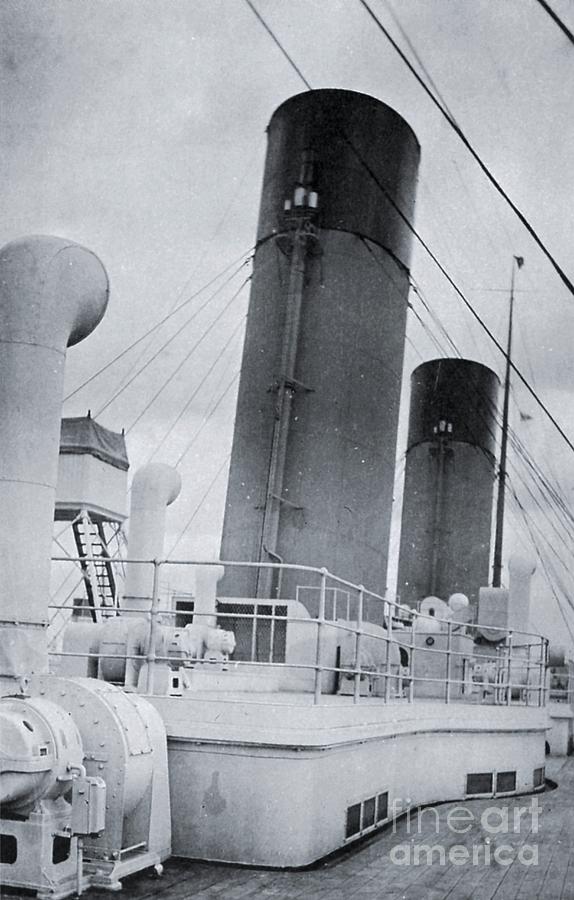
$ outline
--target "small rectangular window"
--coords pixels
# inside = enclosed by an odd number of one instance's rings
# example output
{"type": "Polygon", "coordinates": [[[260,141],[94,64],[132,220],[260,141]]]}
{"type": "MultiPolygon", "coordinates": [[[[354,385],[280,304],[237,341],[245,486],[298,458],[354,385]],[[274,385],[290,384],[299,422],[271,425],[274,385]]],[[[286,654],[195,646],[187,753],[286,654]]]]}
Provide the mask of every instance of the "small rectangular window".
{"type": "Polygon", "coordinates": [[[507,772],[498,772],[496,776],[496,793],[504,793],[511,792],[516,790],[516,771],[509,771],[507,772]]]}
{"type": "Polygon", "coordinates": [[[386,793],[379,794],[377,798],[377,813],[376,820],[378,824],[384,821],[388,818],[388,792],[384,792],[386,793]]]}
{"type": "Polygon", "coordinates": [[[533,785],[535,789],[543,786],[545,778],[545,767],[540,767],[533,770],[533,785]]]}
{"type": "Polygon", "coordinates": [[[0,833],[0,863],[3,864],[10,865],[16,862],[17,856],[17,838],[13,835],[0,833]]]}
{"type": "Polygon", "coordinates": [[[359,834],[361,827],[361,803],[349,807],[347,810],[346,835],[347,838],[359,834]]]}
{"type": "Polygon", "coordinates": [[[472,773],[467,775],[466,786],[466,794],[470,795],[493,794],[493,777],[492,773],[472,773]]]}
{"type": "Polygon", "coordinates": [[[364,800],[363,809],[363,817],[362,828],[363,830],[368,828],[374,826],[375,822],[376,806],[376,798],[375,797],[364,800]]]}
{"type": "Polygon", "coordinates": [[[194,620],[194,601],[175,598],[175,620],[174,624],[176,628],[184,628],[188,625],[192,624],[194,620]]]}
{"type": "Polygon", "coordinates": [[[53,839],[52,854],[52,864],[59,864],[68,860],[70,856],[71,848],[71,840],[69,837],[61,835],[54,835],[53,839]]]}

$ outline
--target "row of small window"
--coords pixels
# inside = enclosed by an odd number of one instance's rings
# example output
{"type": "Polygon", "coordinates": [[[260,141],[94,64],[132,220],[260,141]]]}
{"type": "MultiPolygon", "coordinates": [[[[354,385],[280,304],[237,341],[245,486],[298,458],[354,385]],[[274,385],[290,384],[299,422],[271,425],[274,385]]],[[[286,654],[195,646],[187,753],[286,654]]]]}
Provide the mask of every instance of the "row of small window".
{"type": "MultiPolygon", "coordinates": [[[[346,829],[346,839],[354,838],[371,830],[387,821],[389,817],[388,806],[388,792],[384,792],[353,805],[347,808],[346,829]]],[[[471,796],[508,794],[516,791],[516,771],[502,771],[504,772],[473,773],[467,774],[466,785],[466,795],[471,796]]],[[[535,790],[543,787],[545,782],[545,767],[539,767],[533,770],[533,786],[535,790]]]]}
{"type": "Polygon", "coordinates": [[[389,816],[388,809],[388,792],[384,792],[367,799],[361,802],[348,807],[347,811],[346,828],[346,839],[354,838],[367,832],[379,826],[388,820],[389,816]]]}
{"type": "MultiPolygon", "coordinates": [[[[488,795],[489,796],[511,793],[516,791],[516,771],[506,771],[502,772],[478,773],[471,773],[467,775],[466,784],[466,796],[472,796],[488,795]]],[[[545,771],[544,767],[540,767],[533,770],[533,785],[534,789],[539,789],[544,786],[545,775],[545,771]]]]}

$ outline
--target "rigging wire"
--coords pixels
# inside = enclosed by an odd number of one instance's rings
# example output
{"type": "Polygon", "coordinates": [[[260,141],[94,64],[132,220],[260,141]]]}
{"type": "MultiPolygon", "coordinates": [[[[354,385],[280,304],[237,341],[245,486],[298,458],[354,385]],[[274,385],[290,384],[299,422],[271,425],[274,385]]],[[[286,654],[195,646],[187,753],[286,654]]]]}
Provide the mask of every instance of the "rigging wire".
{"type": "Polygon", "coordinates": [[[231,455],[230,451],[224,459],[210,483],[195,508],[191,516],[168,553],[166,558],[170,558],[175,550],[195,519],[207,497],[208,497],[230,459],[231,455]]]}
{"type": "MultiPolygon", "coordinates": [[[[58,594],[59,594],[66,584],[75,573],[75,569],[71,568],[66,575],[57,588],[51,593],[50,598],[52,602],[54,601],[58,594]]],[[[78,584],[81,584],[83,580],[83,575],[82,578],[78,584]]],[[[75,588],[72,590],[76,590],[76,586],[75,588]]]]}
{"type": "MultiPolygon", "coordinates": [[[[232,208],[236,201],[250,172],[258,152],[258,147],[252,154],[217,224],[213,230],[209,239],[190,274],[179,290],[171,308],[173,310],[179,303],[181,298],[185,293],[206,257],[209,248],[220,233],[232,208]]],[[[150,341],[142,348],[134,365],[138,365],[141,360],[153,342],[153,337],[150,336],[150,341]]],[[[129,372],[121,381],[119,386],[128,378],[129,372]]]]}
{"type": "MultiPolygon", "coordinates": [[[[516,474],[527,493],[544,518],[547,523],[567,552],[574,557],[574,547],[566,543],[562,529],[566,529],[566,534],[570,536],[572,523],[567,519],[574,518],[562,499],[547,481],[543,473],[532,459],[530,455],[514,431],[510,428],[510,433],[513,447],[516,447],[517,454],[533,473],[534,481],[543,499],[556,516],[558,524],[550,518],[549,511],[542,506],[540,501],[514,463],[511,463],[511,467],[516,474]]],[[[548,543],[549,549],[557,557],[564,568],[569,572],[569,567],[553,545],[548,543]]],[[[500,415],[495,408],[493,412],[496,423],[500,426],[500,415]]],[[[491,437],[496,438],[489,425],[485,422],[491,437]]],[[[419,320],[424,328],[429,333],[423,319],[419,316],[419,320]]],[[[444,348],[440,346],[440,351],[444,353],[444,348]]],[[[484,400],[490,401],[485,395],[484,400]]]]}
{"type": "MultiPolygon", "coordinates": [[[[499,193],[503,196],[551,263],[572,294],[574,294],[574,287],[524,217],[513,203],[476,153],[446,107],[437,100],[405,57],[364,0],[359,0],[378,25],[428,94],[460,138],[499,193]]],[[[494,336],[430,249],[394,204],[393,204],[431,258],[493,342],[506,358],[506,353],[494,336]]],[[[529,384],[515,365],[511,362],[512,369],[543,410],[573,452],[574,446],[535,391],[529,384]]],[[[312,90],[310,84],[258,12],[250,0],[245,1],[308,89],[312,90]]],[[[380,189],[385,193],[383,186],[379,184],[380,189]]]]}
{"type": "MultiPolygon", "coordinates": [[[[433,323],[439,330],[450,347],[447,351],[439,340],[426,325],[423,319],[417,312],[412,303],[409,303],[409,307],[441,355],[448,356],[451,347],[457,357],[463,358],[456,344],[451,338],[446,328],[441,321],[437,313],[433,313],[430,303],[425,298],[420,288],[411,277],[411,288],[429,315],[433,323]]],[[[568,517],[572,515],[560,495],[553,487],[537,464],[533,461],[530,454],[513,429],[509,428],[509,433],[514,442],[518,444],[524,458],[532,470],[536,479],[542,482],[551,500],[554,499],[555,505],[559,500],[561,506],[568,517]]],[[[494,418],[498,426],[501,427],[501,417],[496,407],[492,409],[494,418]]],[[[371,250],[367,242],[363,242],[377,263],[382,266],[381,262],[371,250]]],[[[485,423],[492,438],[496,442],[496,436],[486,421],[485,423]]],[[[484,394],[482,399],[489,405],[493,402],[484,394]]],[[[383,266],[385,272],[391,277],[387,270],[383,266]]],[[[574,524],[574,515],[572,519],[574,524]]]]}
{"type": "Polygon", "coordinates": [[[152,326],[148,330],[82,383],[71,392],[64,397],[64,402],[70,399],[107,370],[179,312],[211,286],[234,266],[241,262],[238,272],[245,263],[242,262],[247,255],[251,256],[255,248],[252,246],[229,264],[216,275],[183,302],[177,306],[152,326]]]}
{"type": "MultiPolygon", "coordinates": [[[[525,461],[533,471],[538,488],[543,498],[551,508],[557,505],[546,488],[546,483],[542,472],[532,460],[525,447],[522,454],[525,461]],[[542,481],[542,485],[538,482],[542,481]]],[[[551,521],[546,511],[540,504],[539,500],[533,493],[513,462],[511,468],[516,471],[520,480],[554,532],[570,554],[574,551],[566,543],[562,533],[555,523],[551,521]]],[[[429,315],[433,324],[437,327],[454,351],[457,356],[461,356],[460,352],[437,315],[433,316],[430,304],[426,302],[413,284],[414,292],[429,315]]],[[[408,304],[421,325],[441,355],[447,356],[448,353],[417,312],[412,303],[408,304]]],[[[497,425],[501,427],[501,418],[496,406],[492,410],[494,419],[497,425]]],[[[483,420],[492,438],[496,441],[496,437],[489,423],[483,420]]],[[[564,523],[562,517],[558,514],[559,525],[566,524],[567,534],[571,531],[568,522],[564,523]]],[[[483,398],[489,405],[493,406],[491,399],[484,394],[483,398]]],[[[519,440],[511,428],[510,433],[514,436],[515,440],[519,440]]],[[[377,263],[381,264],[380,260],[372,253],[377,263]]],[[[368,245],[365,241],[365,246],[370,250],[368,245]]],[[[565,566],[564,560],[560,561],[565,566]]],[[[488,462],[492,462],[490,456],[488,462]]]]}
{"type": "Polygon", "coordinates": [[[448,106],[446,101],[418,53],[401,23],[389,0],[382,0],[383,4],[386,8],[388,13],[393,20],[403,39],[425,76],[428,82],[444,108],[449,114],[454,122],[454,115],[448,106]]]}
{"type": "Polygon", "coordinates": [[[211,323],[200,336],[169,376],[161,385],[142,410],[126,430],[127,435],[132,430],[147,412],[165,389],[169,385],[198,348],[228,310],[240,294],[245,286],[249,283],[251,276],[248,276],[211,323]]]}
{"type": "Polygon", "coordinates": [[[409,280],[411,288],[418,298],[434,323],[457,357],[462,358],[462,354],[450,336],[447,330],[441,321],[437,313],[433,311],[431,306],[425,298],[424,292],[414,279],[411,276],[409,280]]]}
{"type": "Polygon", "coordinates": [[[311,85],[296,64],[293,59],[282,45],[266,22],[255,7],[251,0],[245,0],[246,3],[284,56],[307,88],[308,90],[312,90],[311,85]]]}
{"type": "MultiPolygon", "coordinates": [[[[555,599],[560,613],[572,640],[574,644],[574,635],[559,596],[554,586],[554,580],[551,576],[548,570],[548,565],[542,553],[525,509],[513,488],[511,490],[511,495],[520,512],[530,537],[531,542],[535,550],[545,575],[546,580],[555,599]]],[[[569,601],[567,592],[561,587],[564,596],[571,606],[569,601]]]]}
{"type": "Polygon", "coordinates": [[[211,419],[231,389],[233,385],[240,375],[240,370],[238,370],[228,384],[215,405],[210,411],[208,415],[204,418],[201,425],[192,438],[186,447],[182,452],[175,463],[176,468],[187,454],[205,427],[211,419]]]}
{"type": "MultiPolygon", "coordinates": [[[[202,423],[183,452],[175,463],[176,468],[178,466],[189,451],[205,427],[211,419],[221,404],[231,388],[239,376],[240,371],[238,370],[233,377],[221,395],[216,403],[204,417],[202,423]]],[[[188,529],[199,512],[205,500],[216,481],[219,476],[219,471],[210,486],[197,505],[191,518],[187,523],[170,551],[169,556],[172,553],[184,534],[188,529]]],[[[231,451],[222,464],[222,468],[231,456],[231,451]]]]}
{"type": "MultiPolygon", "coordinates": [[[[506,351],[486,324],[440,261],[406,215],[397,204],[393,198],[347,136],[341,131],[342,136],[359,161],[418,242],[490,339],[506,360],[507,355],[506,351]]],[[[569,448],[574,454],[574,444],[545,404],[514,362],[509,360],[510,367],[542,410],[569,448]]],[[[553,259],[527,221],[508,198],[509,203],[525,226],[552,262],[570,291],[574,296],[574,286],[553,259]]],[[[310,91],[312,88],[274,34],[256,10],[251,0],[245,0],[303,81],[310,91]]],[[[444,110],[390,36],[389,39],[403,58],[434,102],[449,121],[448,113],[444,110]]],[[[364,0],[359,0],[379,25],[383,32],[388,33],[364,0]]],[[[481,166],[496,186],[497,182],[493,179],[481,160],[481,166]]],[[[461,140],[466,141],[464,134],[460,132],[461,140]]],[[[456,123],[452,121],[452,126],[457,129],[456,123]]],[[[469,144],[470,151],[475,154],[469,144]]]]}
{"type": "MultiPolygon", "coordinates": [[[[562,533],[557,527],[555,523],[551,521],[547,511],[541,504],[538,498],[533,492],[531,488],[524,478],[514,466],[515,472],[526,492],[550,528],[554,533],[566,551],[574,558],[574,546],[568,545],[562,533]]],[[[566,566],[563,559],[559,556],[557,548],[554,544],[548,544],[551,552],[560,559],[561,563],[566,566]]]]}
{"type": "Polygon", "coordinates": [[[204,301],[202,305],[195,310],[180,329],[170,336],[147,361],[146,363],[139,367],[127,382],[115,392],[112,396],[96,413],[96,417],[108,408],[167,347],[172,343],[211,302],[236,276],[244,266],[250,263],[252,257],[249,257],[204,301]]]}
{"type": "MultiPolygon", "coordinates": [[[[446,350],[439,340],[428,327],[411,302],[409,307],[430,339],[441,355],[448,356],[451,347],[457,357],[462,357],[461,353],[437,314],[433,314],[432,307],[425,299],[419,287],[411,281],[411,285],[415,294],[429,315],[435,327],[439,330],[450,347],[446,350]]],[[[543,474],[532,459],[526,448],[522,445],[522,453],[525,460],[534,473],[535,478],[539,481],[543,479],[543,474]]],[[[495,422],[500,428],[502,424],[500,415],[497,408],[493,406],[492,411],[495,422]]],[[[489,423],[482,419],[492,439],[496,442],[496,437],[489,423]]],[[[544,490],[539,485],[539,489],[546,501],[552,505],[552,496],[545,496],[544,490]]],[[[482,398],[490,407],[493,402],[484,394],[482,398]]],[[[515,440],[519,440],[514,431],[509,429],[515,440]]],[[[559,538],[563,540],[562,535],[557,531],[559,538]]],[[[373,254],[374,259],[379,262],[378,258],[373,254]]],[[[513,462],[512,467],[516,468],[513,462]]],[[[569,523],[565,523],[567,528],[569,523]]]]}
{"type": "MultiPolygon", "coordinates": [[[[569,631],[570,629],[559,592],[561,591],[569,606],[574,610],[574,606],[569,599],[569,595],[555,566],[545,555],[534,533],[535,524],[529,517],[514,488],[509,486],[509,494],[514,499],[512,491],[514,491],[516,505],[521,509],[522,522],[539,559],[545,580],[569,631]]],[[[564,526],[563,517],[559,516],[560,506],[556,512],[556,504],[546,487],[546,479],[524,447],[523,460],[534,471],[535,482],[543,498],[558,517],[558,525],[551,519],[548,511],[542,505],[512,460],[510,466],[551,529],[570,556],[574,556],[574,548],[566,544],[563,533],[559,526],[564,526]]],[[[428,302],[424,303],[419,291],[413,291],[427,312],[434,327],[439,330],[458,356],[461,356],[456,345],[442,324],[438,315],[432,316],[432,307],[428,302]]],[[[569,572],[571,568],[550,541],[544,536],[544,543],[565,571],[569,572]]],[[[438,341],[440,354],[447,355],[439,340],[433,335],[421,316],[416,317],[436,346],[438,341]]],[[[500,427],[501,423],[497,408],[493,408],[493,413],[496,424],[500,427]]],[[[513,444],[521,441],[511,428],[510,433],[514,439],[513,444]]],[[[489,424],[485,422],[488,431],[495,440],[496,438],[489,424]]],[[[566,522],[566,534],[570,535],[572,530],[566,522]]],[[[491,405],[490,397],[483,397],[491,405]]],[[[491,464],[492,460],[484,450],[491,464]]],[[[410,308],[416,312],[410,303],[410,308]]],[[[564,501],[559,497],[563,506],[564,501]]]]}
{"type": "Polygon", "coordinates": [[[503,198],[524,226],[529,234],[546,257],[570,293],[574,298],[574,284],[566,274],[523,213],[519,209],[479,155],[456,121],[424,81],[415,68],[372,9],[366,0],[358,0],[384,35],[447,122],[457,135],[461,141],[495,189],[503,198]]]}
{"type": "Polygon", "coordinates": [[[571,42],[574,46],[574,35],[571,31],[552,8],[545,0],[536,0],[539,4],[571,42]]]}
{"type": "Polygon", "coordinates": [[[200,391],[215,368],[233,342],[246,319],[246,315],[243,315],[234,328],[223,347],[206,373],[186,402],[183,408],[172,423],[160,441],[147,460],[148,464],[154,458],[171,434],[179,422],[188,410],[200,391]]]}
{"type": "Polygon", "coordinates": [[[412,303],[409,303],[409,308],[434,346],[438,353],[442,356],[446,355],[439,341],[429,328],[426,325],[424,321],[412,303]]]}

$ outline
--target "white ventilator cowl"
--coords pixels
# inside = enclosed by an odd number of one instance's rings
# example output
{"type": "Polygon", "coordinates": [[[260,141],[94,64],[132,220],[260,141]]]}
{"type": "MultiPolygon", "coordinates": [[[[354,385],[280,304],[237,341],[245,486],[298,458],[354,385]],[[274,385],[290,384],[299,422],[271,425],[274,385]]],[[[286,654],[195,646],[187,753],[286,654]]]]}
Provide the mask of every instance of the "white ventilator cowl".
{"type": "MultiPolygon", "coordinates": [[[[163,557],[167,507],[177,499],[181,489],[181,478],[177,470],[170,466],[160,463],[151,463],[137,470],[132,483],[129,525],[128,556],[130,560],[153,560],[163,557]]],[[[126,581],[122,605],[123,609],[142,610],[149,610],[153,593],[153,565],[128,562],[126,569],[126,581]]]]}
{"type": "Polygon", "coordinates": [[[448,605],[453,612],[454,613],[459,613],[469,608],[469,600],[467,596],[462,593],[458,592],[451,594],[448,601],[448,605]]]}
{"type": "Polygon", "coordinates": [[[531,581],[536,568],[536,563],[528,557],[515,554],[510,557],[508,562],[509,582],[509,628],[520,631],[529,631],[531,591],[531,581]]]}
{"type": "Polygon", "coordinates": [[[16,240],[0,249],[0,507],[4,519],[0,540],[0,677],[45,670],[47,665],[45,631],[48,613],[50,564],[66,349],[86,337],[99,324],[108,303],[109,283],[103,264],[92,252],[63,238],[35,236],[16,240]]]}

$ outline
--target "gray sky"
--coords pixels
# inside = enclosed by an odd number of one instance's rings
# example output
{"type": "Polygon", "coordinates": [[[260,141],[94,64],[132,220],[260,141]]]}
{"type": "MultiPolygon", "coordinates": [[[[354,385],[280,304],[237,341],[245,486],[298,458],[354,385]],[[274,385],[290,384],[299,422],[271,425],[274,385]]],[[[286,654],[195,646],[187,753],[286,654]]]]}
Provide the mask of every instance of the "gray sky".
{"type": "MultiPolygon", "coordinates": [[[[254,244],[267,122],[278,104],[304,87],[243,0],[5,0],[0,9],[2,150],[2,195],[1,244],[27,233],[54,233],[81,242],[100,255],[111,277],[112,292],[108,316],[90,339],[68,354],[68,392],[254,244]]],[[[416,227],[500,340],[504,341],[512,254],[526,257],[517,281],[516,362],[572,438],[574,434],[573,387],[574,300],[380,33],[357,0],[256,0],[256,5],[314,87],[339,87],[371,93],[399,111],[415,130],[422,148],[416,227]]],[[[405,30],[465,133],[570,276],[574,278],[573,145],[574,48],[534,0],[392,0],[405,30]]],[[[174,463],[199,428],[203,429],[180,465],[185,489],[171,510],[167,548],[175,541],[230,451],[236,381],[206,423],[206,417],[238,370],[247,293],[244,289],[127,437],[133,470],[146,461],[204,377],[204,385],[155,458],[174,463]]],[[[223,308],[248,272],[244,269],[100,416],[102,424],[118,430],[131,424],[223,308]]],[[[420,247],[415,246],[411,271],[462,354],[502,372],[502,360],[420,247]]],[[[572,507],[573,457],[526,392],[516,385],[512,422],[517,432],[547,476],[558,480],[565,502],[572,507]]],[[[96,412],[213,291],[213,287],[196,299],[149,343],[145,342],[65,404],[65,415],[96,412]]],[[[223,471],[178,547],[177,556],[203,555],[218,547],[226,479],[223,471]]],[[[563,527],[559,536],[515,475],[516,486],[534,524],[545,532],[550,561],[572,563],[573,539],[563,527]]],[[[536,576],[533,624],[564,640],[566,630],[543,578],[536,576]]],[[[422,360],[440,355],[429,334],[410,316],[405,375],[422,360]]],[[[508,547],[529,545],[521,516],[509,518],[508,547]]],[[[371,0],[375,11],[404,47],[384,0],[371,0]]],[[[574,29],[574,8],[568,0],[552,0],[553,7],[574,29]]]]}

